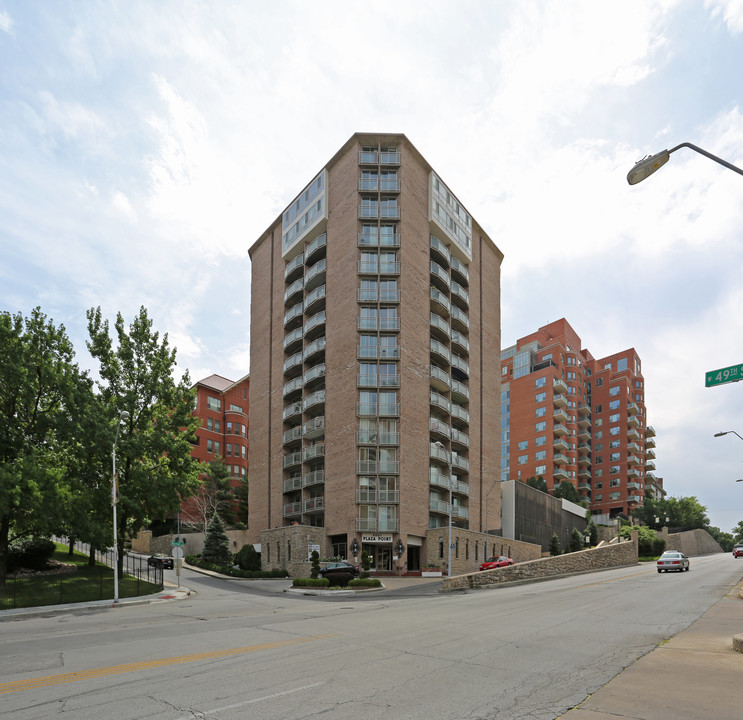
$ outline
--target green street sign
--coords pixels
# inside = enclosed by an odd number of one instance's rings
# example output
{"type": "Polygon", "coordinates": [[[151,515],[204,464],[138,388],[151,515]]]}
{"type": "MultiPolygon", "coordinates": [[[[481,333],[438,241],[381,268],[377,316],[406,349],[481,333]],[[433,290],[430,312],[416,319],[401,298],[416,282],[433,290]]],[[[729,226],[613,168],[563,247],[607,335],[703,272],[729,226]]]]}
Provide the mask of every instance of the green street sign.
{"type": "Polygon", "coordinates": [[[705,387],[710,387],[731,382],[735,382],[743,380],[743,363],[718,370],[709,371],[705,373],[705,387]]]}

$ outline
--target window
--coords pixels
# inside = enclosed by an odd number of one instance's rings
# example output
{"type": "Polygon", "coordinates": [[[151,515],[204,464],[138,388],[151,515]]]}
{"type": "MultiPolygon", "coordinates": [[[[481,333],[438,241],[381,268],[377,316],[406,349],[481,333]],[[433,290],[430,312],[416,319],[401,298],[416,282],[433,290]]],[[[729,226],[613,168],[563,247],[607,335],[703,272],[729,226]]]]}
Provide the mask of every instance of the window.
{"type": "Polygon", "coordinates": [[[611,494],[610,492],[609,499],[612,500],[618,500],[620,497],[620,493],[618,492],[612,492],[611,494]]]}
{"type": "Polygon", "coordinates": [[[610,415],[609,419],[610,423],[612,423],[619,422],[620,418],[620,414],[619,413],[615,413],[615,414],[610,415]]]}
{"type": "Polygon", "coordinates": [[[602,426],[603,422],[603,418],[596,418],[594,422],[594,427],[598,427],[602,426]]]}
{"type": "Polygon", "coordinates": [[[602,501],[602,494],[597,494],[595,498],[595,502],[599,502],[602,501]]]}
{"type": "Polygon", "coordinates": [[[546,460],[546,450],[541,450],[543,451],[537,451],[535,455],[535,460],[537,461],[546,460]]]}
{"type": "Polygon", "coordinates": [[[615,426],[610,428],[609,433],[611,436],[615,436],[620,434],[620,428],[617,426],[615,426]]]}
{"type": "Polygon", "coordinates": [[[609,447],[612,448],[616,448],[620,447],[620,440],[612,440],[610,443],[609,447]]]}
{"type": "Polygon", "coordinates": [[[518,464],[522,465],[527,463],[528,461],[528,454],[526,455],[520,455],[518,458],[518,464]]]}
{"type": "Polygon", "coordinates": [[[232,445],[231,443],[227,443],[226,445],[226,449],[225,451],[227,456],[231,456],[232,454],[232,445]]]}
{"type": "Polygon", "coordinates": [[[535,468],[535,471],[537,476],[546,474],[546,465],[540,465],[535,468]]]}
{"type": "Polygon", "coordinates": [[[628,368],[628,362],[627,358],[622,358],[618,360],[617,365],[617,372],[621,372],[627,370],[628,368]]]}
{"type": "Polygon", "coordinates": [[[600,430],[594,433],[595,440],[596,439],[602,439],[603,435],[603,431],[600,431],[600,430]]]}
{"type": "Polygon", "coordinates": [[[620,466],[618,465],[612,465],[614,466],[610,466],[610,469],[609,474],[619,474],[620,472],[620,466]]]}
{"type": "Polygon", "coordinates": [[[601,443],[596,443],[594,450],[597,452],[601,451],[602,449],[603,444],[601,443]]]}
{"type": "Polygon", "coordinates": [[[543,446],[546,444],[546,436],[538,436],[535,441],[535,445],[538,447],[543,446]]]}
{"type": "Polygon", "coordinates": [[[620,485],[620,479],[618,478],[612,478],[610,481],[610,487],[619,487],[620,485]]]}
{"type": "Polygon", "coordinates": [[[603,470],[601,469],[597,469],[593,471],[593,476],[597,478],[600,477],[602,477],[603,473],[603,470]]]}
{"type": "Polygon", "coordinates": [[[518,449],[519,451],[523,451],[527,449],[528,447],[528,441],[520,441],[518,444],[518,449]]]}
{"type": "Polygon", "coordinates": [[[546,414],[546,409],[545,407],[541,407],[536,409],[536,417],[544,417],[546,414]]]}
{"type": "Polygon", "coordinates": [[[535,399],[536,403],[540,403],[545,402],[546,398],[546,393],[542,392],[537,394],[535,399]]]}
{"type": "Polygon", "coordinates": [[[230,404],[230,411],[243,413],[243,408],[240,406],[234,404],[230,404]]]}
{"type": "Polygon", "coordinates": [[[615,462],[620,460],[620,458],[621,454],[619,452],[615,452],[610,454],[610,462],[615,462]]]}
{"type": "Polygon", "coordinates": [[[536,388],[541,388],[546,386],[546,377],[541,377],[536,379],[535,384],[536,388]]]}
{"type": "Polygon", "coordinates": [[[537,423],[536,424],[535,426],[536,432],[542,432],[546,430],[546,424],[545,420],[537,423]]]}
{"type": "Polygon", "coordinates": [[[600,378],[596,378],[595,385],[597,387],[599,387],[603,385],[603,378],[599,377],[600,378]]]}
{"type": "Polygon", "coordinates": [[[602,404],[597,404],[594,409],[595,414],[596,413],[600,413],[603,411],[602,404]]]}
{"type": "Polygon", "coordinates": [[[220,443],[219,441],[215,441],[214,444],[214,452],[217,454],[219,454],[220,450],[220,443]]]}
{"type": "Polygon", "coordinates": [[[214,411],[221,411],[221,400],[210,396],[207,396],[207,409],[214,411]]]}
{"type": "Polygon", "coordinates": [[[207,452],[211,453],[214,451],[213,447],[214,443],[213,442],[211,439],[207,439],[207,452]]]}
{"type": "Polygon", "coordinates": [[[594,488],[597,489],[601,489],[603,485],[604,484],[600,481],[594,484],[594,488]]]}
{"type": "Polygon", "coordinates": [[[573,381],[577,380],[576,379],[576,373],[573,371],[569,371],[567,374],[567,379],[573,381]]]}
{"type": "Polygon", "coordinates": [[[207,418],[207,429],[211,431],[212,429],[213,431],[213,422],[212,418],[207,418]]]}
{"type": "Polygon", "coordinates": [[[618,395],[620,391],[620,387],[618,386],[614,386],[610,388],[609,393],[610,396],[614,397],[618,395]]]}
{"type": "Polygon", "coordinates": [[[220,432],[221,430],[221,421],[219,420],[215,420],[214,423],[214,428],[215,432],[220,432]]]}
{"type": "Polygon", "coordinates": [[[229,434],[233,433],[232,432],[232,422],[230,421],[229,420],[226,424],[226,432],[229,434]]]}

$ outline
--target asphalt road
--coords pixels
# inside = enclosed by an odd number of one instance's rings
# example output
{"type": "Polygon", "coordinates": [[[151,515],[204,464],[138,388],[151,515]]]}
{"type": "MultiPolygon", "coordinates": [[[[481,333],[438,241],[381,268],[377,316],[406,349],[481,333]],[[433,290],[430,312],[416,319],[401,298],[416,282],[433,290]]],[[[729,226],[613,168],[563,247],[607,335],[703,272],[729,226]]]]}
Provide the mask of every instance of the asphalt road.
{"type": "Polygon", "coordinates": [[[743,563],[727,554],[692,559],[691,572],[657,575],[654,566],[640,566],[499,589],[450,594],[435,593],[438,584],[354,597],[314,598],[270,592],[270,582],[238,583],[184,572],[182,582],[196,592],[187,600],[0,623],[0,713],[11,720],[39,720],[64,716],[76,720],[190,720],[194,718],[284,720],[322,716],[323,720],[414,719],[555,718],[587,697],[640,656],[693,622],[742,577],[743,563]]]}

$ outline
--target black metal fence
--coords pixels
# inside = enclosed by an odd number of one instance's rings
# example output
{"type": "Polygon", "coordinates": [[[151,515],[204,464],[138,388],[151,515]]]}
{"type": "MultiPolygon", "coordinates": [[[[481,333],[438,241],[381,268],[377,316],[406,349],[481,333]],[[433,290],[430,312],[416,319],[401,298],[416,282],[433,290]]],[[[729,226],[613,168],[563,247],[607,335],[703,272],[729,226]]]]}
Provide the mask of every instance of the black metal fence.
{"type": "MultiPolygon", "coordinates": [[[[113,550],[94,552],[96,565],[81,565],[28,575],[8,576],[4,584],[0,584],[0,610],[114,599],[114,555],[113,550]]],[[[163,589],[163,568],[149,566],[145,557],[125,555],[123,559],[123,577],[118,580],[119,599],[154,593],[163,589]]],[[[74,549],[89,556],[89,546],[75,542],[74,549]]],[[[56,542],[65,542],[63,538],[56,542]]]]}

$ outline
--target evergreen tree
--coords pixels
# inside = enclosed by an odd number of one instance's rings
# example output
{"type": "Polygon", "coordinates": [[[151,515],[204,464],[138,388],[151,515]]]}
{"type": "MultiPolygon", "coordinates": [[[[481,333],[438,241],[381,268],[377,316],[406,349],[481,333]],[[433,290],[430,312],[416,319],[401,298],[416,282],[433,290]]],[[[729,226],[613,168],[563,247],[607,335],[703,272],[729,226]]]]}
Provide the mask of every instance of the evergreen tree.
{"type": "Polygon", "coordinates": [[[314,579],[318,578],[320,568],[319,561],[319,554],[317,550],[313,550],[311,554],[311,578],[314,579]]]}
{"type": "Polygon", "coordinates": [[[549,551],[551,556],[556,556],[562,554],[561,544],[560,543],[559,538],[556,533],[553,533],[552,537],[549,544],[549,551]]]}
{"type": "Polygon", "coordinates": [[[584,537],[578,528],[574,527],[571,532],[569,546],[571,552],[576,552],[584,549],[584,537]]]}
{"type": "Polygon", "coordinates": [[[201,556],[203,561],[220,566],[227,566],[232,564],[232,555],[229,549],[229,541],[219,515],[215,513],[208,527],[201,556]]]}
{"type": "Polygon", "coordinates": [[[548,492],[548,488],[546,482],[541,474],[538,478],[533,476],[526,480],[526,484],[534,488],[546,493],[548,492]]]}

